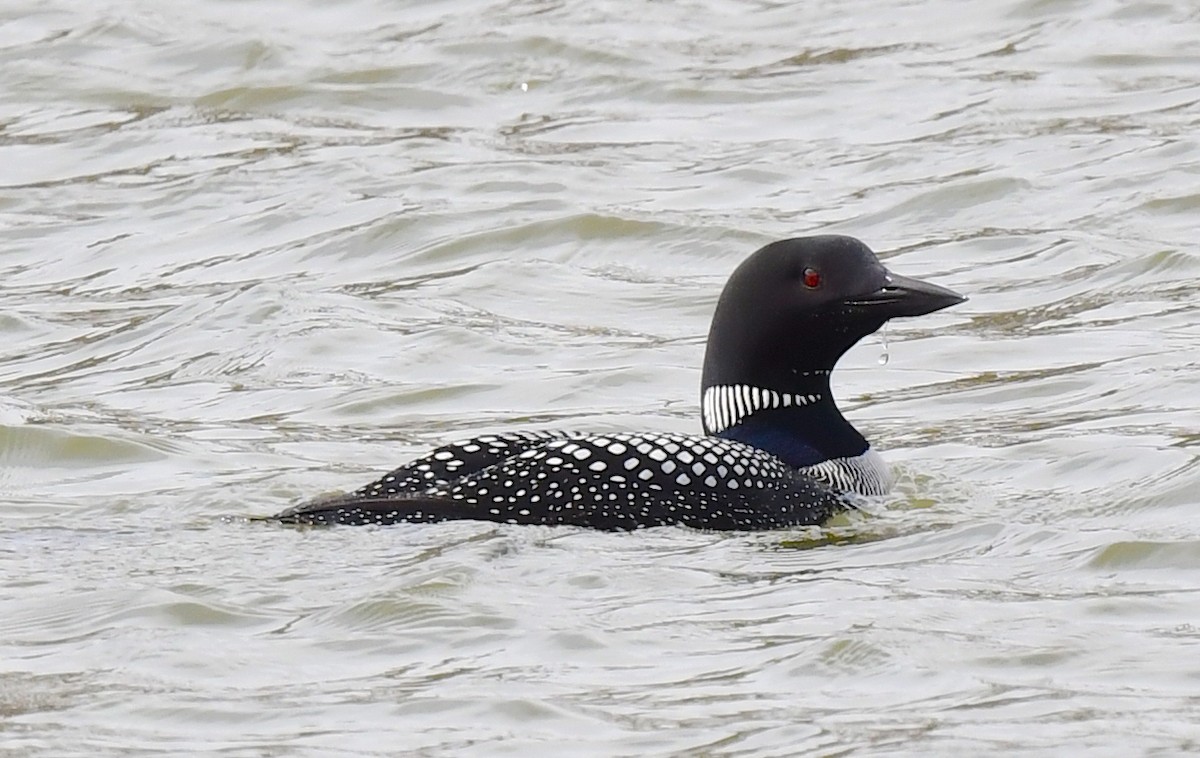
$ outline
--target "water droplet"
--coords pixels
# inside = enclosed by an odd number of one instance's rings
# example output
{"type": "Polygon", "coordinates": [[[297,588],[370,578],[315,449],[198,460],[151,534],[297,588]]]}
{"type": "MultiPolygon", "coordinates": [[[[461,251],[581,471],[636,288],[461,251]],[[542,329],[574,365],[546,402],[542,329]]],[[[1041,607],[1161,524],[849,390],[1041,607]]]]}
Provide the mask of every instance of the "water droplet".
{"type": "Polygon", "coordinates": [[[878,364],[882,366],[887,365],[890,359],[887,331],[887,325],[886,322],[880,331],[882,346],[882,352],[878,359],[878,364]]]}

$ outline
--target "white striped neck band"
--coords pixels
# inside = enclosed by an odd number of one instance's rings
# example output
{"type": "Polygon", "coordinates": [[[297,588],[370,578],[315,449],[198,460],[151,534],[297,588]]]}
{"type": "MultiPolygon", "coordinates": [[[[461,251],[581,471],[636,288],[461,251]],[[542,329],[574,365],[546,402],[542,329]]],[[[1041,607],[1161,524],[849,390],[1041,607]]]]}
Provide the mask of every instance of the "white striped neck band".
{"type": "MultiPolygon", "coordinates": [[[[823,397],[821,393],[799,394],[790,394],[748,385],[713,385],[705,390],[702,399],[702,418],[706,433],[717,434],[738,424],[757,411],[769,409],[807,406],[820,401],[823,397]]],[[[814,374],[829,372],[810,372],[814,374]]]]}

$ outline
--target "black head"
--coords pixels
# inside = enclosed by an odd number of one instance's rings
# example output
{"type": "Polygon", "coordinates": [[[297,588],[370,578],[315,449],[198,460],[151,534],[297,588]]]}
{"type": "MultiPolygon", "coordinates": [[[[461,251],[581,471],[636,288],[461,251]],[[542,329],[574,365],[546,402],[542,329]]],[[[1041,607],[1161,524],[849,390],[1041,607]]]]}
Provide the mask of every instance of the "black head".
{"type": "Polygon", "coordinates": [[[894,317],[924,315],[962,302],[965,298],[943,287],[890,273],[865,244],[851,237],[827,235],[789,239],[772,243],[755,252],[733,272],[719,299],[709,332],[702,387],[742,384],[786,391],[803,372],[828,371],[850,347],[894,317]]]}

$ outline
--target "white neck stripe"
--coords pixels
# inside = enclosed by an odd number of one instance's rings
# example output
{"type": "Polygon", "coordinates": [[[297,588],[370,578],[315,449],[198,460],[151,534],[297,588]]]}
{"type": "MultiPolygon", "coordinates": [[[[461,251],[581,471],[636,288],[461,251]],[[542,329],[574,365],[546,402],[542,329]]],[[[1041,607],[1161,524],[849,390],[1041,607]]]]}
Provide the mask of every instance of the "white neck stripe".
{"type": "Polygon", "coordinates": [[[783,407],[802,407],[821,400],[821,394],[787,394],[768,389],[746,385],[720,385],[710,387],[705,390],[701,404],[703,426],[707,434],[717,434],[742,422],[746,418],[759,410],[783,407]]]}

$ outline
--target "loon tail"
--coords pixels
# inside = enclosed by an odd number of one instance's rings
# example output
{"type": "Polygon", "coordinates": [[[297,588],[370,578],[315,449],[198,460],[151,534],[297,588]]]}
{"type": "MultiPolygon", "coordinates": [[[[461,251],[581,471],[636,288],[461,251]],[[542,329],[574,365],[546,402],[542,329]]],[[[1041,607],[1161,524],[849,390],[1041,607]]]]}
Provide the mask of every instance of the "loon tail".
{"type": "Polygon", "coordinates": [[[256,517],[250,520],[294,525],[319,526],[339,524],[354,525],[435,522],[457,519],[480,519],[479,506],[448,498],[416,493],[390,497],[374,497],[351,494],[339,494],[319,498],[285,510],[275,515],[256,517]]]}

